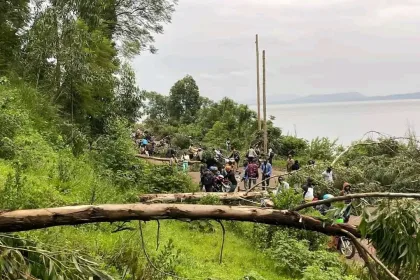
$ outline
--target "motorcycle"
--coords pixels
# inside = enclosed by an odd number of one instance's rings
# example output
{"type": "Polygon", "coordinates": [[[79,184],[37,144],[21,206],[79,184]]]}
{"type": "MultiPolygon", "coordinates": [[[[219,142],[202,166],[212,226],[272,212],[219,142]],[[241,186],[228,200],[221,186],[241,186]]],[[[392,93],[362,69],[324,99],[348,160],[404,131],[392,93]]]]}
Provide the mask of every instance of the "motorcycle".
{"type": "Polygon", "coordinates": [[[231,188],[231,182],[222,175],[217,175],[214,180],[214,184],[213,189],[214,192],[229,192],[231,188]]]}
{"type": "Polygon", "coordinates": [[[355,246],[349,238],[345,236],[338,236],[340,237],[335,237],[337,241],[337,250],[348,259],[349,259],[353,258],[356,252],[355,246]]]}
{"type": "MultiPolygon", "coordinates": [[[[346,236],[335,236],[333,239],[333,244],[331,244],[333,248],[334,248],[348,259],[349,259],[353,258],[356,252],[356,249],[351,239],[346,236]]],[[[337,224],[342,224],[348,222],[349,218],[350,218],[351,204],[350,204],[343,209],[340,215],[341,217],[335,220],[336,225],[337,224]]],[[[326,215],[326,212],[324,212],[320,209],[319,209],[322,215],[326,215]]]]}

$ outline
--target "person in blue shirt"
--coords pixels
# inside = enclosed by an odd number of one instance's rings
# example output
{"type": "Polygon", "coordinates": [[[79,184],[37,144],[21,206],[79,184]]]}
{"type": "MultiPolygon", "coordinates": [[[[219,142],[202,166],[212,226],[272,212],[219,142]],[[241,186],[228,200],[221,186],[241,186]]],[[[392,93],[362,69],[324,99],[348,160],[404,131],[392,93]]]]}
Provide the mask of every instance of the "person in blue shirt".
{"type": "Polygon", "coordinates": [[[262,186],[263,190],[267,187],[268,187],[270,182],[270,178],[272,175],[272,166],[268,161],[266,158],[261,166],[262,174],[262,186]]]}

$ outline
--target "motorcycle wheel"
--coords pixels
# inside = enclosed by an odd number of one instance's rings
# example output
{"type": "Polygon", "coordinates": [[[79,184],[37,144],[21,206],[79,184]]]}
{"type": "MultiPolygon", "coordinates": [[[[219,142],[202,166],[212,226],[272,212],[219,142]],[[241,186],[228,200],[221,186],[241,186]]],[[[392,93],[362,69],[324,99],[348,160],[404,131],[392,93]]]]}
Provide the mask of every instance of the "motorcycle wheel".
{"type": "Polygon", "coordinates": [[[229,192],[231,188],[231,185],[229,184],[224,184],[224,182],[221,186],[222,192],[229,192]]]}
{"type": "Polygon", "coordinates": [[[350,259],[354,257],[356,250],[355,252],[355,247],[352,242],[348,239],[340,238],[339,242],[338,247],[339,252],[343,255],[348,259],[350,259]]]}

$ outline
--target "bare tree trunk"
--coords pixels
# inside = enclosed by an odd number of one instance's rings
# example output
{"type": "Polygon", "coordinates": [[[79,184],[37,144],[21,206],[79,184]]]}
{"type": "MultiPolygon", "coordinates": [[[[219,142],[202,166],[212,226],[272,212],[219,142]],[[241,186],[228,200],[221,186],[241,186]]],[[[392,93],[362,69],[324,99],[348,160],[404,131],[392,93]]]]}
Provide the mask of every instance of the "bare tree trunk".
{"type": "MultiPolygon", "coordinates": [[[[149,159],[159,161],[166,162],[170,162],[171,160],[171,158],[165,158],[149,156],[141,154],[137,154],[136,157],[142,158],[145,159],[149,159]]],[[[189,163],[190,165],[193,164],[201,163],[201,161],[196,161],[190,160],[189,163]]],[[[182,160],[178,159],[179,162],[182,160]]]]}
{"type": "Polygon", "coordinates": [[[330,198],[330,199],[314,201],[312,202],[300,205],[294,208],[293,211],[297,211],[310,207],[323,204],[328,203],[339,201],[350,200],[348,199],[365,198],[371,197],[380,198],[407,198],[420,199],[420,194],[418,193],[391,193],[379,192],[376,192],[372,193],[366,193],[350,194],[345,196],[341,196],[330,198]]]}
{"type": "Polygon", "coordinates": [[[38,209],[7,211],[0,213],[0,232],[16,232],[58,226],[83,224],[99,222],[109,222],[135,220],[140,220],[144,221],[168,219],[197,220],[205,219],[222,220],[243,221],[277,225],[314,231],[330,235],[342,235],[343,229],[358,237],[362,236],[357,228],[351,225],[345,224],[341,224],[329,225],[317,219],[294,212],[285,210],[264,209],[252,207],[207,205],[177,204],[106,204],[95,206],[91,205],[77,206],[71,206],[55,208],[38,209]]]}
{"type": "Polygon", "coordinates": [[[210,196],[217,197],[221,202],[228,203],[249,200],[255,200],[260,199],[267,195],[267,193],[261,192],[253,192],[249,193],[241,192],[223,193],[219,192],[213,192],[209,193],[205,192],[199,192],[197,193],[181,193],[159,194],[145,194],[139,196],[139,201],[145,203],[163,203],[186,202],[198,201],[201,199],[210,196]]]}

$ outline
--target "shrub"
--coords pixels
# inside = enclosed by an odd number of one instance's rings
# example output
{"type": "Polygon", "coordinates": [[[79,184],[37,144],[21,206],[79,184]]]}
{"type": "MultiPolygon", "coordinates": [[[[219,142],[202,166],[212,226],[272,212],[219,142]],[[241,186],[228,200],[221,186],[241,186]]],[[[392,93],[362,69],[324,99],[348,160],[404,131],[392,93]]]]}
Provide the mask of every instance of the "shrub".
{"type": "Polygon", "coordinates": [[[321,138],[317,137],[311,141],[308,148],[308,153],[311,159],[318,160],[329,160],[333,159],[333,157],[336,151],[337,145],[337,139],[336,139],[332,141],[328,138],[324,137],[321,138]]]}
{"type": "Polygon", "coordinates": [[[280,147],[279,154],[283,156],[287,156],[291,152],[289,151],[294,151],[295,155],[302,155],[307,148],[308,144],[306,140],[292,136],[284,136],[280,138],[280,147]]]}
{"type": "Polygon", "coordinates": [[[189,148],[190,144],[191,144],[191,140],[190,140],[189,136],[177,133],[172,139],[171,142],[171,144],[182,149],[186,149],[189,148]]]}

